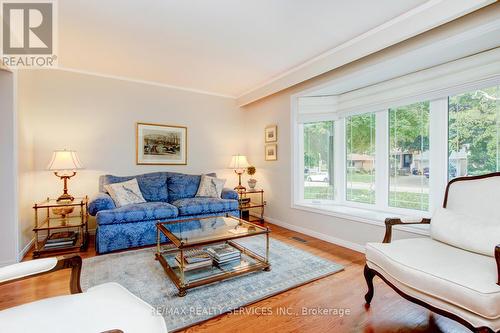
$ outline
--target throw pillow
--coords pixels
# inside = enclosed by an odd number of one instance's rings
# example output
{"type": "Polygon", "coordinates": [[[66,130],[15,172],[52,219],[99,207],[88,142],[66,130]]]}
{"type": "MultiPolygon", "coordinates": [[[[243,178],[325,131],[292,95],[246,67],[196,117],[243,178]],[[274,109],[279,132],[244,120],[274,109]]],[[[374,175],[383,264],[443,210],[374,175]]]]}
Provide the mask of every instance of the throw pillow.
{"type": "Polygon", "coordinates": [[[137,180],[135,178],[128,181],[117,183],[104,185],[104,187],[111,197],[115,203],[116,207],[120,207],[131,204],[138,203],[142,203],[146,202],[139,188],[137,180]]]}
{"type": "Polygon", "coordinates": [[[221,179],[214,177],[206,175],[202,175],[201,178],[199,187],[195,197],[206,197],[221,198],[222,191],[225,183],[227,179],[221,179]]]}
{"type": "Polygon", "coordinates": [[[500,243],[500,224],[489,221],[482,217],[470,216],[455,212],[449,209],[440,208],[435,211],[432,217],[431,224],[431,237],[436,240],[472,252],[489,256],[494,257],[495,246],[500,243]]]}

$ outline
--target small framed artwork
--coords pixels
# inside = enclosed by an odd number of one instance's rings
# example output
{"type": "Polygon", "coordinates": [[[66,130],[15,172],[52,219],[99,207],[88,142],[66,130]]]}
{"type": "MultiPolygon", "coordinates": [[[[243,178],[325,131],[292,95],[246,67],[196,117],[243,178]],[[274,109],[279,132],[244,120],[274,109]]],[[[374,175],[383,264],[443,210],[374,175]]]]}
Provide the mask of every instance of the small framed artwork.
{"type": "Polygon", "coordinates": [[[137,123],[136,130],[136,163],[139,165],[187,165],[187,128],[182,126],[167,125],[143,123],[137,123]]]}
{"type": "Polygon", "coordinates": [[[266,143],[273,142],[277,142],[277,127],[276,125],[272,125],[265,128],[265,141],[266,143]]]}
{"type": "Polygon", "coordinates": [[[265,146],[265,160],[268,161],[276,161],[277,159],[277,144],[269,144],[265,146]]]}

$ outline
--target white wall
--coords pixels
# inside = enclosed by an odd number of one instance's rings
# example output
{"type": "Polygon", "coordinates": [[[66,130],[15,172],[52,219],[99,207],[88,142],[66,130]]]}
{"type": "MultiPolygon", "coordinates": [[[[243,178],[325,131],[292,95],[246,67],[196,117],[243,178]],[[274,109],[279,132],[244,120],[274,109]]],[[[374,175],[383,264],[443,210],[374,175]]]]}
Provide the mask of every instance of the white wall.
{"type": "MultiPolygon", "coordinates": [[[[21,181],[21,193],[25,208],[48,196],[57,197],[62,191],[62,182],[46,169],[53,150],[65,148],[76,150],[85,168],[69,181],[69,190],[72,195],[96,194],[98,187],[98,177],[103,174],[132,175],[156,171],[175,171],[197,174],[214,171],[228,179],[227,186],[235,186],[236,176],[227,168],[232,154],[244,151],[241,116],[241,111],[235,106],[235,100],[139,83],[55,70],[30,70],[19,73],[20,112],[25,122],[26,129],[20,142],[32,153],[33,158],[24,160],[24,176],[21,181]],[[152,166],[136,165],[135,156],[135,122],[144,122],[188,126],[188,166],[152,166]]],[[[25,214],[27,219],[21,220],[21,227],[24,231],[21,248],[33,237],[29,227],[32,222],[30,214],[25,214]]]]}
{"type": "MultiPolygon", "coordinates": [[[[34,150],[34,136],[32,126],[32,119],[28,112],[28,108],[24,107],[25,103],[29,101],[29,96],[25,96],[28,90],[24,89],[18,90],[18,105],[17,109],[18,113],[18,121],[17,128],[18,132],[17,137],[18,166],[17,170],[18,174],[18,216],[19,220],[18,227],[18,247],[19,259],[21,259],[28,250],[32,243],[34,218],[33,215],[33,193],[35,181],[34,150]]],[[[19,87],[19,79],[18,81],[18,89],[19,87]]]]}
{"type": "Polygon", "coordinates": [[[0,266],[17,261],[17,173],[16,129],[17,117],[15,106],[15,81],[14,74],[4,70],[0,69],[0,154],[1,158],[0,169],[0,211],[2,215],[0,219],[0,266]]]}

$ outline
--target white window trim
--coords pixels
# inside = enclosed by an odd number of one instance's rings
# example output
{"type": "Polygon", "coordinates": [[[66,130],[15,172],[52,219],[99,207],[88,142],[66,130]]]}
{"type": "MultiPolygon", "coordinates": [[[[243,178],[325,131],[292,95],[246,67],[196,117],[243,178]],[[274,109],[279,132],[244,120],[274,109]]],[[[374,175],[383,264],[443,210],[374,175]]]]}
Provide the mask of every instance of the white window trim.
{"type": "MultiPolygon", "coordinates": [[[[297,147],[303,147],[303,139],[300,143],[300,125],[297,120],[298,108],[297,98],[302,97],[299,93],[291,96],[291,130],[292,182],[292,208],[323,214],[376,225],[384,225],[382,216],[415,219],[431,216],[434,209],[442,205],[444,194],[448,179],[448,95],[435,98],[435,91],[431,91],[427,100],[424,94],[419,95],[418,100],[409,100],[407,104],[430,100],[430,124],[429,132],[430,140],[429,155],[430,159],[429,196],[429,212],[401,208],[389,207],[389,188],[388,155],[389,151],[388,128],[388,110],[376,112],[376,146],[375,177],[377,193],[375,205],[350,202],[345,200],[346,161],[345,138],[345,119],[346,115],[332,112],[329,117],[323,113],[320,120],[335,120],[334,146],[334,166],[335,170],[334,179],[335,200],[302,200],[303,186],[303,163],[299,162],[304,151],[297,147]]],[[[467,82],[453,87],[453,95],[500,84],[500,75],[490,75],[473,82],[467,82]]],[[[423,234],[428,234],[428,229],[417,226],[405,226],[400,229],[423,234]]],[[[309,117],[302,117],[300,123],[317,121],[312,112],[309,117]]]]}

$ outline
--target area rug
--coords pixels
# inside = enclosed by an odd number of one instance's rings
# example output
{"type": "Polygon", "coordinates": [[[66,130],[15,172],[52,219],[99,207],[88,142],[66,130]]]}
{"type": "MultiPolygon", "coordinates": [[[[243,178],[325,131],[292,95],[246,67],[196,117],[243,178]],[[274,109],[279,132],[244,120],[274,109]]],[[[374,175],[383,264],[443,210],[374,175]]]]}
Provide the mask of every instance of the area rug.
{"type": "MultiPolygon", "coordinates": [[[[335,263],[271,238],[270,243],[270,252],[271,272],[257,272],[189,290],[185,297],[178,297],[178,291],[173,283],[169,280],[159,262],[154,259],[154,248],[149,248],[93,257],[84,260],[81,279],[83,291],[96,285],[108,282],[118,282],[140,298],[154,307],[157,314],[164,317],[169,332],[182,329],[244,306],[280,293],[287,290],[343,270],[343,266],[335,263]]],[[[265,240],[260,236],[237,240],[240,244],[259,254],[264,254],[265,248],[265,240]]]]}

